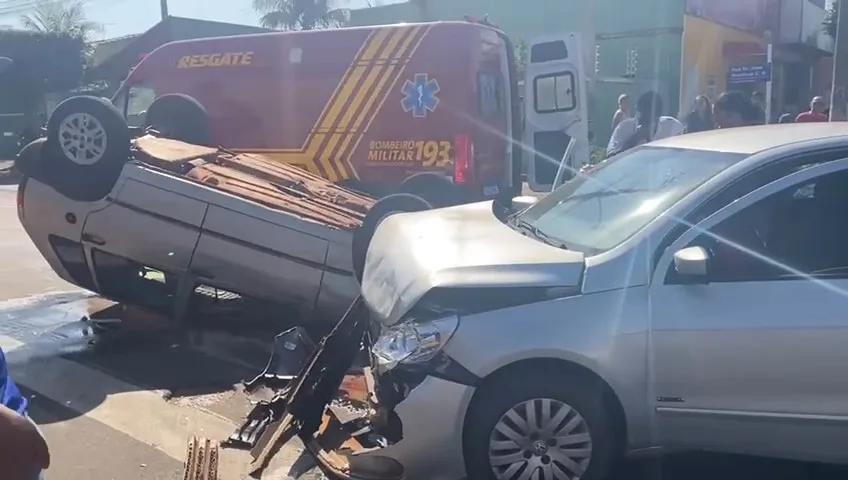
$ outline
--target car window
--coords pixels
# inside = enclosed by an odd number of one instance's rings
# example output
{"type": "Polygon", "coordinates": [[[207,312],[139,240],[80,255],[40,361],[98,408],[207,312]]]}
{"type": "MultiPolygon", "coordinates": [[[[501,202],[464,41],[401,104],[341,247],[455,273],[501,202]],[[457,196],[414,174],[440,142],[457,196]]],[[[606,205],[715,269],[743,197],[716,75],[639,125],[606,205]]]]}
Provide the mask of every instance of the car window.
{"type": "Polygon", "coordinates": [[[480,71],[478,75],[479,106],[482,114],[486,115],[498,113],[502,110],[502,88],[499,74],[485,71],[480,71]]]}
{"type": "MultiPolygon", "coordinates": [[[[848,172],[840,171],[822,176],[801,185],[795,185],[763,199],[733,215],[698,237],[688,246],[700,246],[706,248],[710,255],[708,279],[714,282],[736,282],[796,279],[806,276],[823,276],[828,278],[848,276],[848,172]]],[[[674,276],[670,270],[672,283],[674,276]]]]}
{"type": "Polygon", "coordinates": [[[126,115],[127,121],[130,126],[144,126],[146,117],[147,110],[156,98],[155,90],[150,86],[143,84],[137,84],[130,87],[128,91],[129,97],[127,102],[126,115]]]}

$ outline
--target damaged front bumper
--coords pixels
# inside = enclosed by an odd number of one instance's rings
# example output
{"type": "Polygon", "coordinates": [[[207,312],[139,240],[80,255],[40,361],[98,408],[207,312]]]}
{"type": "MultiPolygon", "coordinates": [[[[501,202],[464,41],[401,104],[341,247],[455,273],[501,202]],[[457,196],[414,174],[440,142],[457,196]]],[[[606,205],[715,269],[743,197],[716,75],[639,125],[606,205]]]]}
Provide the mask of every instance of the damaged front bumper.
{"type": "MultiPolygon", "coordinates": [[[[407,478],[410,470],[427,470],[429,478],[460,478],[463,465],[461,452],[461,411],[473,388],[473,378],[466,376],[463,382],[427,377],[433,372],[412,368],[384,368],[396,358],[374,358],[368,311],[361,299],[357,299],[336,326],[316,348],[301,330],[293,329],[276,337],[275,351],[264,372],[246,385],[246,392],[258,403],[245,422],[228,440],[229,445],[250,448],[254,459],[250,473],[262,471],[280,447],[295,436],[299,437],[325,473],[339,479],[387,480],[407,478]],[[411,398],[410,393],[426,382],[432,392],[411,398]],[[427,461],[440,461],[441,474],[436,474],[427,461]],[[376,374],[375,367],[380,367],[382,373],[376,374]]],[[[429,365],[438,364],[444,369],[444,362],[435,361],[429,365]]]]}

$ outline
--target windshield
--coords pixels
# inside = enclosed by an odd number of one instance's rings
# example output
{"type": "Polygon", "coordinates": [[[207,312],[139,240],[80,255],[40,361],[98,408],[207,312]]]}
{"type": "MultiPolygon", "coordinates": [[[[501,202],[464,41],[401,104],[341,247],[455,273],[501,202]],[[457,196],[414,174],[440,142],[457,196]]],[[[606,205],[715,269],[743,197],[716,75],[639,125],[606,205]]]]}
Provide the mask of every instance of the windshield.
{"type": "Polygon", "coordinates": [[[566,248],[596,254],[609,250],[626,240],[643,228],[651,221],[705,181],[741,159],[746,155],[722,152],[652,147],[640,147],[617,156],[564,184],[517,217],[515,224],[528,228],[540,239],[549,243],[553,241],[566,248]]]}

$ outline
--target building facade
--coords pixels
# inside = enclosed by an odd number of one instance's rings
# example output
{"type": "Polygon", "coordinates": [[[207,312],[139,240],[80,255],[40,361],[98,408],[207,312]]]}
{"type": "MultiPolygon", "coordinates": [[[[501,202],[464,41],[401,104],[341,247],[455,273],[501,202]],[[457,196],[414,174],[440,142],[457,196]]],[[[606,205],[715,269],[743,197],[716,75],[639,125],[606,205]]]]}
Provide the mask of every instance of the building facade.
{"type": "Polygon", "coordinates": [[[724,90],[735,90],[750,94],[756,91],[765,92],[765,75],[744,75],[743,72],[765,72],[767,44],[772,43],[773,63],[770,72],[773,83],[772,94],[772,121],[783,113],[798,113],[806,108],[812,96],[828,94],[830,87],[830,70],[833,44],[822,28],[825,12],[825,0],[687,0],[684,18],[683,48],[680,87],[680,103],[684,110],[689,108],[697,95],[704,94],[713,99],[724,90]]]}

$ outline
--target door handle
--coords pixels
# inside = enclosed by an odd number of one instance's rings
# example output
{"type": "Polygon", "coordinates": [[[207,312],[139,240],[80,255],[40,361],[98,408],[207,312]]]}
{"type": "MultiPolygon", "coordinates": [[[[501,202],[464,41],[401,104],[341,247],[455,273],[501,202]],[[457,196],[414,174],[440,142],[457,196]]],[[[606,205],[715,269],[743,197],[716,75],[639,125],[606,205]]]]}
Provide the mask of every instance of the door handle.
{"type": "Polygon", "coordinates": [[[106,244],[106,241],[101,238],[97,236],[86,233],[82,234],[82,241],[93,244],[98,246],[102,246],[106,244]]]}

